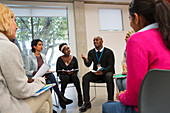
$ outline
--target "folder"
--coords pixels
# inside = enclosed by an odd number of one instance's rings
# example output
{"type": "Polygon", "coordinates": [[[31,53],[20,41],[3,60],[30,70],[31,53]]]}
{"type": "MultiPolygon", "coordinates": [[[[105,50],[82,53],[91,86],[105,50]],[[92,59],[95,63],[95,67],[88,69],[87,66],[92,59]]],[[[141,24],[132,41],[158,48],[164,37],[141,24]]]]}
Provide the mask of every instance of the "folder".
{"type": "Polygon", "coordinates": [[[51,83],[53,84],[46,84],[43,88],[36,92],[33,96],[38,96],[42,94],[46,91],[50,89],[51,88],[57,84],[55,83],[51,83]]]}
{"type": "Polygon", "coordinates": [[[57,72],[70,72],[79,71],[79,69],[75,69],[67,70],[61,69],[63,70],[57,70],[57,72]]]}
{"type": "Polygon", "coordinates": [[[101,67],[96,70],[89,70],[94,73],[99,71],[100,70],[105,70],[105,68],[103,67],[101,67]]]}
{"type": "Polygon", "coordinates": [[[112,77],[114,78],[126,78],[128,76],[126,75],[118,74],[114,76],[112,77]]]}

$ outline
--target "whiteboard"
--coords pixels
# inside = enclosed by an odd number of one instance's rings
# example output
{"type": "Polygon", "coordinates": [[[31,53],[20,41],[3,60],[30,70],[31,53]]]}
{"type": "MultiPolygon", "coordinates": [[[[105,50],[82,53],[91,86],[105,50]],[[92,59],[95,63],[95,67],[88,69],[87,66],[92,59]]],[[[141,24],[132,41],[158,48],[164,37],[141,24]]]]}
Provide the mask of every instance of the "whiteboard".
{"type": "Polygon", "coordinates": [[[99,8],[99,19],[100,31],[123,31],[123,26],[122,17],[122,13],[121,9],[116,9],[110,8],[112,9],[108,8],[110,9],[106,8],[105,9],[103,8],[104,9],[99,8]]]}

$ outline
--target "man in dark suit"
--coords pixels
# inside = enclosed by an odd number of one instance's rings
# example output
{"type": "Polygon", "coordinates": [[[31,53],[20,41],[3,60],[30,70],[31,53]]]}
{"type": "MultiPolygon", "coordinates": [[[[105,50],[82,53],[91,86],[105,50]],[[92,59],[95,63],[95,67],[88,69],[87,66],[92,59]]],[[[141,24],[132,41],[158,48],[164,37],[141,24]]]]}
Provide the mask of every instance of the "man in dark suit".
{"type": "Polygon", "coordinates": [[[90,66],[93,61],[93,70],[98,70],[99,71],[93,72],[91,72],[91,71],[87,73],[83,76],[83,84],[82,82],[83,87],[84,103],[82,107],[80,109],[81,112],[85,112],[88,108],[91,108],[91,106],[89,92],[89,86],[90,82],[94,82],[100,80],[104,80],[106,82],[107,86],[108,97],[108,101],[113,101],[114,90],[113,75],[115,73],[114,64],[115,63],[113,51],[105,47],[103,47],[103,41],[101,37],[97,36],[96,38],[95,36],[93,40],[95,48],[89,51],[88,56],[88,58],[87,58],[81,54],[83,61],[84,59],[84,63],[87,67],[91,67],[90,66]],[[102,69],[100,70],[97,69],[102,69]]]}

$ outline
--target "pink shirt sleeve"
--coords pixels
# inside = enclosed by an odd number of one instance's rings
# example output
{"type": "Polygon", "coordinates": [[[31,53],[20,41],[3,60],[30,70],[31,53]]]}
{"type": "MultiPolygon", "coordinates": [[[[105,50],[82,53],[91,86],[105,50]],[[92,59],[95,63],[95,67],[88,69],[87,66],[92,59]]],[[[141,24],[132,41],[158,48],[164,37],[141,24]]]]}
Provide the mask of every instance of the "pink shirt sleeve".
{"type": "Polygon", "coordinates": [[[127,76],[127,88],[126,93],[121,94],[119,97],[120,101],[125,105],[133,106],[137,106],[138,104],[138,96],[140,88],[141,83],[148,70],[148,53],[146,47],[147,49],[147,44],[146,40],[141,40],[140,41],[141,37],[139,39],[139,35],[133,35],[128,41],[126,49],[127,55],[127,71],[128,69],[127,76]]]}

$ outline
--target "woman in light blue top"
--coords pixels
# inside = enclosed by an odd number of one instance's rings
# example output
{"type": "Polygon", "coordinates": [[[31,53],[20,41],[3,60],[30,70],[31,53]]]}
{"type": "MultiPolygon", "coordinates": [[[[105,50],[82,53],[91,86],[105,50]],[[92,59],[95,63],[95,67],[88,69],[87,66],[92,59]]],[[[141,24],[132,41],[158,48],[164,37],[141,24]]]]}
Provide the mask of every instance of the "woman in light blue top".
{"type": "MultiPolygon", "coordinates": [[[[32,53],[28,56],[26,66],[25,65],[26,74],[27,76],[32,78],[37,72],[44,62],[46,65],[46,58],[44,54],[40,53],[43,49],[43,44],[41,40],[39,39],[35,39],[31,42],[32,52],[32,53]]],[[[72,103],[73,101],[69,99],[66,98],[62,95],[61,94],[59,90],[58,85],[54,76],[52,73],[48,73],[50,74],[46,74],[44,75],[46,79],[47,84],[54,83],[56,83],[56,86],[53,87],[54,91],[57,93],[59,100],[60,105],[64,110],[66,106],[66,105],[72,103]]]]}

